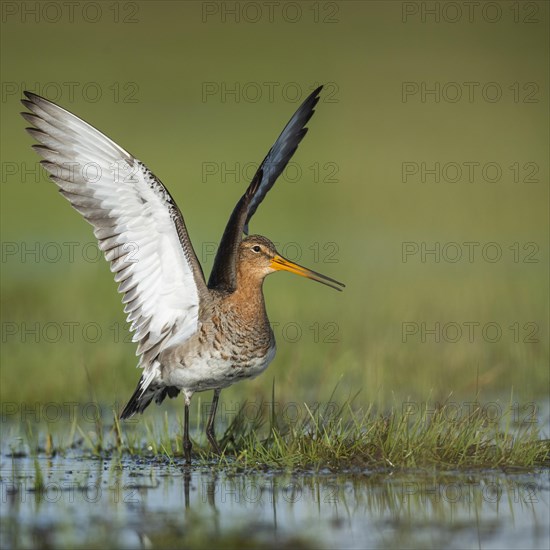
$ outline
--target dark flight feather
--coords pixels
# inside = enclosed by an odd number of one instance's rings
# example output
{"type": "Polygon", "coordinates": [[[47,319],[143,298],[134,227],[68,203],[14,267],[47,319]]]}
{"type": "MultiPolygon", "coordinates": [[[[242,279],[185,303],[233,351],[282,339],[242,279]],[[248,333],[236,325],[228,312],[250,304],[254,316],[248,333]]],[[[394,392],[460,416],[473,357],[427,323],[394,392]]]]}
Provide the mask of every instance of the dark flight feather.
{"type": "Polygon", "coordinates": [[[253,178],[251,183],[235,207],[226,226],[214,261],[214,265],[208,283],[208,287],[231,292],[236,289],[236,272],[237,252],[244,233],[248,235],[248,223],[262,201],[292,157],[301,141],[307,132],[305,126],[314,113],[314,109],[319,100],[319,96],[322,86],[318,86],[306,99],[296,111],[262,162],[253,178]]]}

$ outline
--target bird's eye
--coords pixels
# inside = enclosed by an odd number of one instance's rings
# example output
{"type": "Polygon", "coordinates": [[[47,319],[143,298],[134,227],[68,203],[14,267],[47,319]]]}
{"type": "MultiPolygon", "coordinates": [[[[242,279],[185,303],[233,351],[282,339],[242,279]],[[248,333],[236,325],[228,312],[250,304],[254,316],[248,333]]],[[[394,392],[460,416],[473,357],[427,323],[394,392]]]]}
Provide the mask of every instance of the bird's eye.
{"type": "Polygon", "coordinates": [[[257,253],[259,253],[261,250],[260,246],[256,245],[252,247],[252,250],[257,253]]]}

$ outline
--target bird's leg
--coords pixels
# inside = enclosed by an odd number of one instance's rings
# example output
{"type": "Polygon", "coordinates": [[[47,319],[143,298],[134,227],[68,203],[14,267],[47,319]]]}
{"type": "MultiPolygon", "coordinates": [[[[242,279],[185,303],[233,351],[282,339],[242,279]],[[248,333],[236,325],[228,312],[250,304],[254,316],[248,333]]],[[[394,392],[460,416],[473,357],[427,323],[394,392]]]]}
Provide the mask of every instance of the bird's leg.
{"type": "Polygon", "coordinates": [[[192,444],[189,437],[189,404],[187,398],[186,398],[184,414],[184,429],[183,446],[186,463],[189,464],[191,463],[191,454],[192,444]]]}
{"type": "Polygon", "coordinates": [[[207,424],[206,430],[206,434],[207,438],[213,449],[216,454],[220,454],[220,449],[215,436],[214,423],[218,402],[219,397],[221,390],[219,389],[215,389],[211,405],[210,412],[207,424]]]}

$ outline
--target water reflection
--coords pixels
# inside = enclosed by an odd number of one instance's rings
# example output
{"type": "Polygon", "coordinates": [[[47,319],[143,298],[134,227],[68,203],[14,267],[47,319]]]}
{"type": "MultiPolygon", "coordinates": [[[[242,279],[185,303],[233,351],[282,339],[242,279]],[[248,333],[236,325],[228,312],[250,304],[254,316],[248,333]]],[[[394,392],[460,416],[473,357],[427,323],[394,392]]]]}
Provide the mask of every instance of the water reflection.
{"type": "Polygon", "coordinates": [[[495,471],[439,474],[420,470],[404,472],[305,473],[283,474],[278,473],[214,472],[209,468],[189,469],[178,463],[148,459],[91,460],[65,458],[47,459],[11,458],[3,456],[1,466],[1,546],[15,548],[38,547],[75,548],[102,545],[130,548],[159,548],[180,546],[211,547],[215,543],[228,546],[349,547],[361,548],[404,547],[548,548],[549,487],[548,472],[504,474],[495,471]]]}

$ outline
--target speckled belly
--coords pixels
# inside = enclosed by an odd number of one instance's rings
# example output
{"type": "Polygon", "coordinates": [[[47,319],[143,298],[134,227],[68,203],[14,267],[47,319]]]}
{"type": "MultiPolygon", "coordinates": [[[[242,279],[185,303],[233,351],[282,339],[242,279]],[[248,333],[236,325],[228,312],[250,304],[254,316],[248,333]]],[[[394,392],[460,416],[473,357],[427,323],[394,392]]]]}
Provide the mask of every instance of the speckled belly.
{"type": "Polygon", "coordinates": [[[263,372],[272,360],[275,354],[276,348],[274,339],[264,356],[248,356],[246,360],[235,360],[235,354],[233,357],[225,356],[214,350],[187,357],[183,360],[166,362],[163,366],[163,382],[167,385],[173,386],[193,392],[199,392],[208,390],[225,388],[240,380],[254,378],[263,372]]]}

